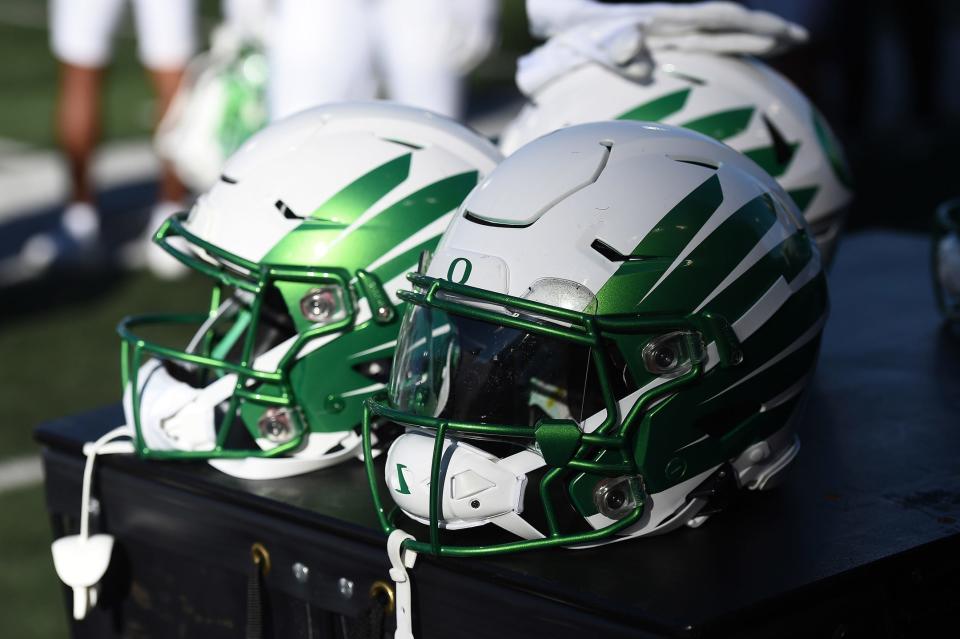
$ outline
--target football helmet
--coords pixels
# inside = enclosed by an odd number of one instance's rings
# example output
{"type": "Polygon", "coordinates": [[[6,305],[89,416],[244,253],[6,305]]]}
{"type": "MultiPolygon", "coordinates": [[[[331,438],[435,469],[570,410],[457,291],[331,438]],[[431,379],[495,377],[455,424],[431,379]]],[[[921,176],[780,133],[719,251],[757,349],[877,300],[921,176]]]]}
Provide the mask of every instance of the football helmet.
{"type": "Polygon", "coordinates": [[[155,146],[159,156],[170,162],[180,180],[196,192],[203,192],[214,186],[224,163],[250,136],[264,127],[268,120],[266,101],[267,63],[263,47],[256,39],[243,37],[226,25],[222,25],[213,32],[211,49],[196,56],[188,65],[183,82],[157,129],[155,146]]]}
{"type": "Polygon", "coordinates": [[[192,316],[151,315],[127,318],[120,325],[125,414],[136,433],[136,448],[142,456],[154,458],[210,458],[220,470],[249,478],[276,477],[304,472],[355,456],[360,447],[361,402],[385,385],[400,321],[395,293],[424,250],[432,248],[464,197],[500,159],[495,146],[456,122],[422,110],[383,102],[319,106],[278,122],[254,136],[227,162],[218,183],[197,201],[190,212],[172,217],[156,232],[156,241],[186,265],[213,278],[215,283],[208,311],[192,316]],[[186,346],[170,347],[172,327],[191,337],[186,346]],[[142,336],[164,330],[165,343],[142,336]]]}
{"type": "Polygon", "coordinates": [[[936,211],[933,250],[933,277],[935,294],[938,306],[946,319],[953,322],[960,322],[960,198],[943,203],[936,211]]]}
{"type": "Polygon", "coordinates": [[[825,120],[807,98],[783,76],[754,58],[660,49],[653,52],[655,65],[649,82],[633,81],[595,62],[577,66],[541,88],[503,132],[500,149],[509,155],[525,143],[555,129],[579,123],[612,119],[656,121],[677,125],[709,135],[744,153],[777,179],[803,212],[819,244],[825,263],[830,263],[852,193],[851,179],[842,149],[825,120]]]}
{"type": "MultiPolygon", "coordinates": [[[[403,514],[429,527],[429,541],[407,541],[409,550],[446,555],[479,555],[561,545],[592,545],[700,524],[739,488],[768,489],[799,450],[794,426],[817,356],[829,302],[819,252],[795,204],[768,174],[741,154],[701,134],[667,125],[625,122],[574,125],[538,139],[504,160],[468,197],[446,231],[426,271],[409,276],[415,289],[399,293],[408,304],[400,331],[387,399],[368,399],[364,420],[364,445],[369,451],[371,418],[381,416],[408,427],[390,446],[385,463],[385,487],[403,514]],[[523,539],[454,545],[441,539],[441,530],[475,529],[488,523],[523,539]]],[[[367,471],[382,527],[390,533],[402,522],[382,505],[375,462],[367,455],[367,471]]]]}

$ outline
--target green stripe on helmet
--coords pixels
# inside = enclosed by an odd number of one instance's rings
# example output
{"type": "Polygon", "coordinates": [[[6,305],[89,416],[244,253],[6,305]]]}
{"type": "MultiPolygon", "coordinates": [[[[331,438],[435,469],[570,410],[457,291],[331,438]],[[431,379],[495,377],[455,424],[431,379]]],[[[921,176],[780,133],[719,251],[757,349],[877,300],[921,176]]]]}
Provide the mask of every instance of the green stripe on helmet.
{"type": "MultiPolygon", "coordinates": [[[[730,459],[750,444],[768,437],[781,428],[801,398],[799,394],[765,410],[760,410],[761,405],[790,389],[811,370],[811,361],[816,358],[820,336],[814,335],[809,341],[752,377],[749,383],[736,385],[792,346],[797,339],[820,321],[825,304],[826,287],[822,272],[798,291],[757,331],[743,343],[744,360],[742,365],[733,367],[715,367],[696,385],[688,387],[677,399],[666,399],[651,412],[652,418],[672,425],[669,429],[649,429],[646,421],[637,433],[637,459],[665,460],[678,455],[687,466],[686,477],[692,476],[730,459]],[[677,453],[678,448],[705,435],[712,437],[710,443],[702,446],[693,445],[677,453]]],[[[675,482],[661,465],[643,468],[645,482],[651,491],[666,489],[675,482]]]]}
{"type": "MultiPolygon", "coordinates": [[[[478,180],[478,172],[470,171],[435,182],[393,204],[363,224],[351,230],[350,235],[345,239],[343,227],[306,221],[284,237],[263,259],[265,263],[288,264],[305,263],[319,265],[335,264],[351,271],[367,267],[379,257],[442,215],[459,206],[478,180]]],[[[389,192],[382,190],[392,183],[391,190],[401,183],[395,180],[409,171],[409,154],[385,164],[357,180],[335,196],[317,211],[328,209],[335,200],[345,207],[349,201],[353,207],[366,205],[366,209],[353,208],[348,214],[354,221],[389,192]],[[349,191],[356,192],[358,182],[372,183],[375,174],[378,178],[374,188],[376,194],[363,197],[343,195],[349,191]]]]}
{"type": "Polygon", "coordinates": [[[388,282],[394,278],[404,273],[415,269],[420,255],[424,250],[433,251],[439,242],[440,234],[430,238],[410,249],[400,254],[374,269],[373,273],[379,277],[383,282],[388,282]]]}
{"type": "Polygon", "coordinates": [[[804,232],[796,232],[776,246],[747,270],[706,305],[706,310],[719,314],[733,322],[742,316],[759,298],[757,292],[765,293],[780,276],[791,282],[807,265],[812,256],[811,242],[804,232]]]}
{"type": "Polygon", "coordinates": [[[835,174],[840,182],[847,188],[852,188],[853,183],[847,162],[835,135],[818,110],[813,108],[813,123],[817,138],[826,155],[835,174]]]}
{"type": "Polygon", "coordinates": [[[411,161],[411,154],[406,154],[377,167],[348,185],[311,213],[310,218],[338,223],[345,226],[353,222],[375,203],[408,178],[411,161]]]}
{"type": "Polygon", "coordinates": [[[684,107],[691,90],[687,88],[661,97],[642,104],[622,114],[614,119],[623,120],[654,121],[659,121],[678,112],[684,107]]]}
{"type": "Polygon", "coordinates": [[[777,178],[783,175],[787,170],[799,147],[799,143],[795,142],[788,145],[789,154],[782,162],[777,156],[776,148],[772,146],[761,147],[744,151],[743,153],[757,164],[773,177],[777,178]]]}
{"type": "Polygon", "coordinates": [[[680,126],[707,135],[718,140],[723,140],[732,137],[746,129],[755,110],[753,106],[716,113],[693,120],[680,126]]]}
{"type": "Polygon", "coordinates": [[[631,253],[636,256],[674,256],[679,254],[705,223],[719,207],[723,200],[723,195],[718,177],[713,175],[685,197],[657,223],[631,253]]]}
{"type": "Polygon", "coordinates": [[[787,192],[797,205],[801,212],[804,212],[808,207],[813,198],[819,190],[819,186],[814,186],[812,187],[795,189],[787,191],[787,192]]]}
{"type": "Polygon", "coordinates": [[[683,199],[655,225],[631,253],[640,259],[625,262],[597,293],[598,312],[607,313],[631,312],[639,291],[645,292],[655,283],[666,269],[722,203],[723,197],[718,176],[712,175],[683,199]]]}
{"type": "Polygon", "coordinates": [[[744,205],[725,220],[686,256],[683,262],[644,300],[643,307],[646,312],[673,311],[679,308],[694,308],[713,291],[756,245],[777,220],[776,213],[766,196],[758,196],[744,205]]]}
{"type": "Polygon", "coordinates": [[[769,357],[775,356],[786,348],[808,329],[820,320],[828,303],[825,282],[822,273],[812,279],[791,295],[775,313],[754,332],[743,341],[745,371],[748,373],[765,364],[769,357]]]}
{"type": "Polygon", "coordinates": [[[404,240],[445,214],[459,207],[467,195],[478,183],[479,175],[478,171],[470,171],[443,179],[429,185],[390,206],[361,227],[364,232],[362,242],[341,242],[332,247],[324,256],[324,260],[334,264],[345,264],[358,263],[362,269],[404,240]]]}

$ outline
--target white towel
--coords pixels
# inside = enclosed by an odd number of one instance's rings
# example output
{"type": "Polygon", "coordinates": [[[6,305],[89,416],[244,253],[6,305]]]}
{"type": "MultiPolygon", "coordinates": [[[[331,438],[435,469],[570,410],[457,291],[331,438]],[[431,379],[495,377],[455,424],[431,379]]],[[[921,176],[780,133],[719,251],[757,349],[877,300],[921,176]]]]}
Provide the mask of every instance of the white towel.
{"type": "Polygon", "coordinates": [[[599,63],[626,77],[639,80],[649,77],[653,67],[652,53],[659,49],[676,49],[730,54],[773,55],[806,41],[808,36],[805,28],[767,12],[750,10],[730,2],[704,2],[686,5],[660,3],[604,5],[590,0],[526,0],[531,33],[536,36],[549,38],[548,42],[518,60],[517,86],[530,97],[546,84],[575,67],[590,62],[599,63]]]}

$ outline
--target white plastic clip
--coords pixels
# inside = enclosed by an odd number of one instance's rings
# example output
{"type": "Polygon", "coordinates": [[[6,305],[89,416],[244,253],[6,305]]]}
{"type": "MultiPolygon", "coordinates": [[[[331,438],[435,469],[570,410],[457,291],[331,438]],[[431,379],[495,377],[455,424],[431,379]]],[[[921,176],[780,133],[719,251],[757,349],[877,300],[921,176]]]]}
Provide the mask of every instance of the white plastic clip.
{"type": "Polygon", "coordinates": [[[418,553],[409,549],[403,549],[403,543],[407,540],[414,540],[413,536],[400,529],[397,529],[390,533],[387,543],[387,551],[392,566],[389,573],[391,578],[395,583],[396,603],[396,626],[395,639],[413,639],[412,624],[411,584],[408,569],[413,569],[418,553]]]}
{"type": "Polygon", "coordinates": [[[114,541],[113,536],[105,534],[89,535],[89,518],[92,477],[95,458],[99,454],[134,453],[132,442],[112,442],[117,438],[132,436],[132,430],[125,425],[112,430],[94,442],[85,445],[83,451],[87,458],[83,476],[80,533],[55,540],[52,545],[52,553],[56,572],[61,580],[73,589],[73,615],[76,620],[84,619],[88,611],[96,605],[98,596],[98,584],[108,568],[114,541]]]}

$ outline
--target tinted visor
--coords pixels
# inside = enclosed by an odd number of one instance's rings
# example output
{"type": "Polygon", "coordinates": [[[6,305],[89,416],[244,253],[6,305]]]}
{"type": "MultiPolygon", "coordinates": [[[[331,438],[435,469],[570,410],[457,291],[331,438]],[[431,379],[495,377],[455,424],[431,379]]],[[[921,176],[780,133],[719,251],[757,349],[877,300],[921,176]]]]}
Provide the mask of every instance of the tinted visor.
{"type": "Polygon", "coordinates": [[[544,335],[451,314],[426,306],[410,305],[406,311],[398,342],[390,388],[390,400],[396,408],[413,414],[467,422],[533,427],[540,418],[573,419],[580,422],[605,408],[591,347],[544,335]]]}

